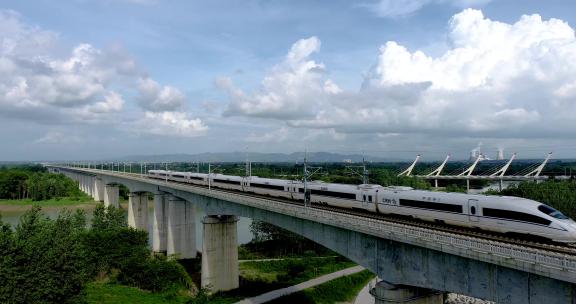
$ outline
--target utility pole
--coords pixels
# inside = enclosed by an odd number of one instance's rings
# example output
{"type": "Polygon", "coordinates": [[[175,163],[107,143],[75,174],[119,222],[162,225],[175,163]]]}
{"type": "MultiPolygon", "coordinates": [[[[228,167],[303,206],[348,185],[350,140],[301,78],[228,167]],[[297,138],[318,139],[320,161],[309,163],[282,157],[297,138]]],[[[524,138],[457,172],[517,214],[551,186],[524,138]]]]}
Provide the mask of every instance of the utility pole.
{"type": "Polygon", "coordinates": [[[362,165],[360,166],[346,166],[346,169],[350,169],[350,172],[353,174],[358,175],[362,177],[362,184],[368,184],[369,182],[369,172],[366,168],[366,165],[364,157],[363,156],[362,165]],[[360,170],[363,172],[359,173],[354,169],[362,169],[360,170]]]}
{"type": "Polygon", "coordinates": [[[210,191],[211,189],[211,163],[208,163],[208,187],[210,191]]]}
{"type": "Polygon", "coordinates": [[[308,174],[307,163],[307,152],[305,152],[303,167],[303,176],[304,196],[304,206],[307,207],[308,207],[310,199],[310,196],[308,192],[307,185],[308,174]]]}
{"type": "Polygon", "coordinates": [[[166,162],[165,165],[165,182],[168,183],[168,162],[166,162]]]}

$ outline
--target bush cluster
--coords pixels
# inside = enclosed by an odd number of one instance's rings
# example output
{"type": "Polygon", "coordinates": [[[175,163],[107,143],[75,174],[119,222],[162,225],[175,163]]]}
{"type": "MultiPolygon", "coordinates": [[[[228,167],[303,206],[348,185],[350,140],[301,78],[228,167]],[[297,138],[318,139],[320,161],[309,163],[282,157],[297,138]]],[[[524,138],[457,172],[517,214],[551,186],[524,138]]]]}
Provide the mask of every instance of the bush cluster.
{"type": "Polygon", "coordinates": [[[0,303],[82,303],[85,299],[84,286],[97,277],[107,277],[120,283],[151,291],[160,292],[187,289],[191,286],[191,279],[179,263],[150,255],[147,245],[147,232],[127,228],[124,211],[113,207],[105,208],[98,204],[94,213],[91,228],[86,228],[86,218],[84,212],[79,210],[74,213],[63,211],[56,220],[51,220],[42,214],[40,207],[34,207],[23,215],[19,224],[14,229],[0,220],[0,287],[0,303]]]}

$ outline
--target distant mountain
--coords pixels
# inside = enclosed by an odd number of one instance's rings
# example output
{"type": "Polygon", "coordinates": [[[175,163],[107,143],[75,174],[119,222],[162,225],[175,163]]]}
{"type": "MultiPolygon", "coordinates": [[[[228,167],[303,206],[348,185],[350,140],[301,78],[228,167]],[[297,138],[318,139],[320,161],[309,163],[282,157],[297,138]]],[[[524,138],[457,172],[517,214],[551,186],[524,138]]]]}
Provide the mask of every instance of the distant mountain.
{"type": "MultiPolygon", "coordinates": [[[[145,155],[136,155],[123,157],[118,159],[113,159],[116,161],[135,161],[158,162],[244,162],[248,159],[253,162],[266,162],[270,163],[277,162],[292,163],[299,162],[303,162],[305,153],[303,152],[296,152],[288,154],[279,153],[231,152],[222,152],[220,153],[181,154],[145,155]]],[[[307,156],[308,162],[321,163],[350,162],[362,162],[363,156],[358,154],[341,154],[326,152],[308,152],[307,156]]],[[[363,157],[369,162],[387,162],[396,160],[386,159],[381,157],[369,156],[367,155],[363,157]]]]}

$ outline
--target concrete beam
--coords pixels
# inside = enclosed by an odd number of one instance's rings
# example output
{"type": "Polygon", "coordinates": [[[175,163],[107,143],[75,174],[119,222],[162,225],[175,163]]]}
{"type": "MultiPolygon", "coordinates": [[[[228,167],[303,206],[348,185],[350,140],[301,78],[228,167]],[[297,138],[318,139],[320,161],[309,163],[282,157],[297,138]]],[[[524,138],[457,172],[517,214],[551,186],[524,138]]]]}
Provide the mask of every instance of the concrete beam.
{"type": "Polygon", "coordinates": [[[197,257],[196,242],[195,217],[194,205],[180,198],[169,196],[168,201],[167,226],[167,256],[174,255],[178,259],[188,259],[197,257]]]}
{"type": "Polygon", "coordinates": [[[128,213],[128,225],[133,228],[141,230],[148,230],[148,193],[144,192],[138,192],[136,193],[132,192],[129,194],[128,213]]]}
{"type": "Polygon", "coordinates": [[[230,215],[222,215],[220,216],[208,216],[203,219],[203,248],[202,252],[201,285],[205,288],[209,288],[211,293],[235,289],[239,287],[238,248],[237,227],[238,217],[230,215]]]}
{"type": "Polygon", "coordinates": [[[112,206],[119,208],[119,186],[115,184],[107,184],[106,186],[105,184],[104,199],[104,205],[105,207],[112,206]]]}

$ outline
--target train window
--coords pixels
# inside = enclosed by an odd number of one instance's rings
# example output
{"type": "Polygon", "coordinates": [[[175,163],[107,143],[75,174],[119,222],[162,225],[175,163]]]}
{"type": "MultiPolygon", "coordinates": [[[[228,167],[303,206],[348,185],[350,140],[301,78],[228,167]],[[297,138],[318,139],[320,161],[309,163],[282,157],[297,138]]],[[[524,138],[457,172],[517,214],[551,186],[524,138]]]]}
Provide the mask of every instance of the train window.
{"type": "Polygon", "coordinates": [[[538,207],[538,210],[546,214],[555,218],[564,220],[565,219],[569,219],[568,217],[563,214],[559,211],[549,206],[543,204],[538,207]]]}
{"type": "Polygon", "coordinates": [[[463,209],[461,205],[449,204],[440,203],[436,203],[425,201],[421,201],[405,199],[400,199],[400,206],[404,206],[420,208],[433,210],[440,211],[451,212],[462,213],[463,209]]]}
{"type": "Polygon", "coordinates": [[[487,217],[492,217],[504,219],[508,219],[512,220],[532,223],[544,225],[550,225],[551,221],[537,216],[521,212],[506,210],[487,208],[483,208],[483,215],[487,217]]]}
{"type": "Polygon", "coordinates": [[[366,201],[366,195],[363,195],[363,201],[366,201]]]}
{"type": "Polygon", "coordinates": [[[372,202],[372,197],[370,194],[368,197],[368,201],[371,202],[372,202]]]}
{"type": "Polygon", "coordinates": [[[213,179],[213,182],[222,183],[231,184],[235,184],[240,185],[241,182],[239,181],[226,180],[218,179],[213,179]]]}
{"type": "Polygon", "coordinates": [[[353,193],[338,192],[334,191],[324,190],[317,190],[313,189],[312,191],[311,189],[311,194],[326,196],[339,198],[356,200],[356,195],[353,193]]]}
{"type": "Polygon", "coordinates": [[[284,190],[284,186],[279,185],[261,184],[255,183],[251,183],[251,187],[264,188],[268,189],[279,190],[283,191],[284,190]]]}
{"type": "Polygon", "coordinates": [[[475,206],[471,206],[470,211],[471,214],[474,215],[476,214],[476,210],[475,206]]]}

